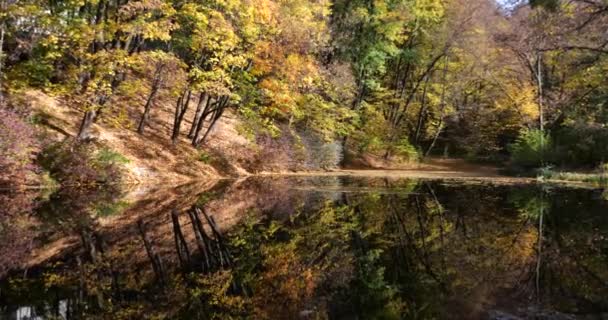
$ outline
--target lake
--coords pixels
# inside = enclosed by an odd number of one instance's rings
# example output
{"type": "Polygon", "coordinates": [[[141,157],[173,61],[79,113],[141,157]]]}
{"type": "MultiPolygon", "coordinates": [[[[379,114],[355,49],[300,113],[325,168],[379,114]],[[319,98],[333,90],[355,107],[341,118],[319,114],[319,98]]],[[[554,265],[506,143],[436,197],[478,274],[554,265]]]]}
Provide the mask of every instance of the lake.
{"type": "Polygon", "coordinates": [[[172,188],[164,186],[130,190],[60,190],[52,195],[0,194],[3,217],[0,221],[0,319],[138,319],[142,318],[199,319],[608,319],[608,194],[599,189],[537,184],[496,184],[480,181],[432,180],[349,176],[297,177],[272,176],[196,183],[172,188]]]}

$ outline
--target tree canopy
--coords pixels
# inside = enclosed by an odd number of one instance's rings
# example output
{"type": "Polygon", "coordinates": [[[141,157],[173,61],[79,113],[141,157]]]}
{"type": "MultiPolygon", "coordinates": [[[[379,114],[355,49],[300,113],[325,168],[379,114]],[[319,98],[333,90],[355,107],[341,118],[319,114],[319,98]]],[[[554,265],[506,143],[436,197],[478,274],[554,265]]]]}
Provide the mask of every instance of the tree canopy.
{"type": "Polygon", "coordinates": [[[285,134],[285,128],[308,130],[326,141],[339,141],[353,155],[366,153],[388,158],[412,159],[441,153],[494,161],[507,158],[511,144],[526,140],[517,138],[530,130],[548,131],[554,143],[547,156],[548,162],[592,166],[608,157],[608,144],[602,142],[608,117],[605,108],[607,94],[608,40],[605,29],[608,18],[608,4],[603,0],[573,1],[516,1],[509,5],[488,0],[281,0],[185,0],[90,0],[74,1],[2,0],[0,20],[0,97],[16,95],[25,88],[36,87],[59,94],[83,114],[77,139],[90,140],[90,125],[125,107],[131,96],[145,96],[137,131],[144,135],[153,106],[168,101],[176,106],[171,139],[177,144],[182,136],[182,124],[192,108],[196,108],[188,136],[193,146],[201,148],[217,121],[229,110],[242,118],[254,133],[268,133],[275,137],[285,134]]]}

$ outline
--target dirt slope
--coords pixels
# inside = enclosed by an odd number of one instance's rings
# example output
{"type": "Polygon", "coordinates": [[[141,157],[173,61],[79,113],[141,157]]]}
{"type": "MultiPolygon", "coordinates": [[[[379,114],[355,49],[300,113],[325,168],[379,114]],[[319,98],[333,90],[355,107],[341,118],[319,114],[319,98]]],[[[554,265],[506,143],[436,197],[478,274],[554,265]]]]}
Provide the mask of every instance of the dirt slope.
{"type": "MultiPolygon", "coordinates": [[[[99,140],[110,148],[126,157],[130,161],[127,165],[127,181],[134,183],[165,183],[170,182],[176,184],[194,180],[215,178],[228,175],[246,175],[247,171],[241,167],[238,160],[253,153],[253,147],[250,141],[239,134],[237,128],[240,122],[234,116],[228,115],[219,121],[209,137],[209,144],[204,147],[205,152],[211,151],[233,161],[223,161],[220,166],[201,161],[201,151],[192,147],[186,137],[196,108],[192,103],[182,126],[182,137],[180,142],[173,146],[170,140],[173,117],[173,112],[171,104],[162,104],[152,110],[150,122],[142,136],[134,130],[141,113],[142,106],[137,104],[127,108],[128,116],[119,125],[107,119],[113,115],[102,117],[93,127],[93,133],[99,140]]],[[[76,135],[83,111],[60,99],[36,90],[29,90],[22,99],[28,103],[45,128],[51,141],[59,141],[76,135]]],[[[113,112],[111,108],[108,113],[113,112]]]]}

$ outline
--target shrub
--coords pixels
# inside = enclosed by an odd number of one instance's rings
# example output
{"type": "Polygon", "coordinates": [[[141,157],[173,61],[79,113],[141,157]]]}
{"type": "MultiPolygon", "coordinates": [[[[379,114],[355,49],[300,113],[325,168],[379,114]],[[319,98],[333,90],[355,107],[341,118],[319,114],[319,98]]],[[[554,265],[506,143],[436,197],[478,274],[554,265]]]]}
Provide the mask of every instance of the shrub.
{"type": "Polygon", "coordinates": [[[552,144],[552,140],[548,134],[535,129],[530,130],[528,129],[521,132],[515,143],[509,145],[509,150],[511,153],[511,161],[516,165],[529,168],[541,166],[550,159],[550,152],[552,144]]]}
{"type": "Polygon", "coordinates": [[[27,178],[28,173],[32,172],[36,167],[32,164],[32,155],[37,144],[34,135],[34,131],[18,114],[0,107],[0,170],[2,174],[0,177],[0,185],[10,185],[20,183],[24,183],[27,178]]]}
{"type": "Polygon", "coordinates": [[[196,160],[197,158],[197,161],[207,164],[210,164],[212,160],[212,159],[211,155],[207,152],[203,150],[199,151],[196,160]]]}
{"type": "Polygon", "coordinates": [[[126,164],[130,162],[128,159],[121,154],[110,149],[106,147],[102,147],[97,151],[96,158],[97,162],[106,165],[115,165],[126,164]]]}
{"type": "Polygon", "coordinates": [[[404,138],[399,141],[395,148],[396,154],[401,157],[408,161],[415,161],[419,160],[420,156],[420,155],[417,149],[411,144],[407,138],[404,138]]]}
{"type": "Polygon", "coordinates": [[[97,150],[96,145],[89,143],[80,143],[70,140],[66,141],[54,144],[43,151],[40,157],[40,162],[43,167],[50,172],[51,176],[65,186],[93,186],[103,184],[114,183],[121,182],[120,165],[129,161],[121,155],[103,146],[97,150]]]}
{"type": "Polygon", "coordinates": [[[555,160],[560,166],[593,168],[608,159],[608,128],[599,125],[583,123],[561,127],[553,132],[554,155],[555,160]]]}
{"type": "Polygon", "coordinates": [[[299,135],[302,143],[305,161],[304,165],[308,169],[323,169],[327,170],[328,169],[337,168],[341,163],[343,154],[342,149],[342,144],[337,141],[328,141],[318,134],[310,130],[303,130],[299,135]]]}

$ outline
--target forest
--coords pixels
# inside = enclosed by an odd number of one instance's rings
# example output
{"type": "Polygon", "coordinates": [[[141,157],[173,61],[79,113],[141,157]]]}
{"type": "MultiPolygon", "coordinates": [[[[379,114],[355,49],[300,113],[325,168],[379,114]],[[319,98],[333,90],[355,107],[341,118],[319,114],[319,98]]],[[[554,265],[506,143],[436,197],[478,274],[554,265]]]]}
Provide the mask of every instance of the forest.
{"type": "MultiPolygon", "coordinates": [[[[419,161],[436,155],[506,165],[515,172],[535,170],[548,173],[555,169],[601,171],[608,152],[607,112],[608,72],[608,2],[601,0],[549,0],[525,2],[478,0],[186,0],[79,0],[2,0],[0,18],[0,164],[3,182],[26,181],[31,173],[47,172],[64,180],[69,172],[59,173],[67,162],[83,164],[75,179],[87,181],[87,170],[105,166],[98,159],[125,158],[105,145],[94,125],[139,133],[143,144],[157,143],[145,135],[155,135],[171,144],[165,148],[188,145],[197,150],[199,160],[205,162],[214,157],[205,151],[217,124],[227,117],[239,120],[237,131],[256,146],[249,162],[262,163],[284,143],[292,144],[288,162],[307,152],[324,160],[317,167],[325,169],[359,161],[365,154],[390,163],[419,161]],[[60,123],[52,122],[53,112],[37,110],[28,91],[51,97],[78,115],[60,123]],[[166,108],[172,116],[161,129],[154,121],[157,109],[166,108]],[[59,140],[47,131],[63,133],[59,140]]],[[[231,162],[229,154],[222,161],[231,162]]]]}
{"type": "Polygon", "coordinates": [[[608,0],[0,0],[0,319],[557,319],[607,319],[608,305],[608,0]]]}

